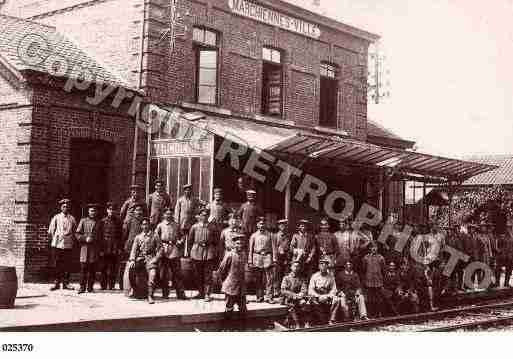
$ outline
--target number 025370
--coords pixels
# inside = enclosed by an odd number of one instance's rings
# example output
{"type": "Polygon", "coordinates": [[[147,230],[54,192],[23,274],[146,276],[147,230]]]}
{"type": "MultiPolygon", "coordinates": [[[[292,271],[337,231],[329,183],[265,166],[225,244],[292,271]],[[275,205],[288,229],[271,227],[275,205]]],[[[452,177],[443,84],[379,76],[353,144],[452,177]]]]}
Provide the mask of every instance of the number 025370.
{"type": "Polygon", "coordinates": [[[35,349],[33,344],[2,344],[1,347],[1,351],[4,352],[31,352],[35,349]]]}

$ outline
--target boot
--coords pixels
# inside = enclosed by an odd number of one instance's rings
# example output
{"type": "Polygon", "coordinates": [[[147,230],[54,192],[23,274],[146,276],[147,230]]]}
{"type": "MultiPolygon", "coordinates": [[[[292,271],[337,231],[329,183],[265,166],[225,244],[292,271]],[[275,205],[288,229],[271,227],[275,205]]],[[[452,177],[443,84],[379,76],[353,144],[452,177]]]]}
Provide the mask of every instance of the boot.
{"type": "Polygon", "coordinates": [[[190,298],[188,298],[183,290],[179,290],[181,291],[177,291],[177,299],[183,300],[187,300],[190,298]]]}
{"type": "Polygon", "coordinates": [[[169,289],[163,289],[162,292],[162,298],[165,299],[169,299],[169,289]]]}
{"type": "Polygon", "coordinates": [[[148,288],[148,302],[149,304],[153,304],[155,303],[154,300],[154,290],[152,288],[148,288]]]}
{"type": "Polygon", "coordinates": [[[83,286],[81,285],[79,290],[78,293],[78,294],[82,294],[86,292],[86,290],[85,286],[83,286]]]}

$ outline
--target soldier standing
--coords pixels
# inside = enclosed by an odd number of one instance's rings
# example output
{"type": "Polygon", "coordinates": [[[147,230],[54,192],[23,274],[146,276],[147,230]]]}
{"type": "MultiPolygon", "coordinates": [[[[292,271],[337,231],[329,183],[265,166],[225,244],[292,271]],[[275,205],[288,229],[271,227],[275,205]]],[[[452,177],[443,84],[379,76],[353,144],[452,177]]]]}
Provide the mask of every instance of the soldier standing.
{"type": "Polygon", "coordinates": [[[234,245],[233,250],[227,253],[224,257],[218,269],[218,275],[223,279],[222,290],[225,295],[226,307],[225,311],[226,315],[226,319],[230,319],[234,309],[234,305],[237,304],[241,315],[245,315],[247,311],[246,300],[245,267],[246,261],[242,241],[245,235],[238,233],[232,238],[234,245]]]}
{"type": "Polygon", "coordinates": [[[329,259],[325,258],[321,258],[319,262],[319,271],[312,275],[309,284],[308,294],[311,300],[312,308],[312,313],[316,316],[318,321],[325,322],[326,313],[329,315],[328,324],[331,325],[335,323],[340,305],[340,299],[337,294],[337,289],[334,276],[328,271],[329,259]]]}
{"type": "Polygon", "coordinates": [[[150,211],[150,224],[154,229],[162,219],[164,209],[171,206],[171,199],[168,193],[165,192],[164,183],[160,178],[155,181],[155,191],[149,195],[149,200],[148,207],[150,211]]]}
{"type": "Polygon", "coordinates": [[[217,229],[220,235],[225,226],[225,221],[229,212],[228,208],[226,204],[223,200],[223,192],[221,188],[216,188],[212,191],[214,192],[214,200],[208,204],[207,209],[209,210],[210,214],[208,222],[214,225],[217,229]]]}
{"type": "MultiPolygon", "coordinates": [[[[129,264],[130,270],[135,271],[135,275],[138,276],[143,274],[147,274],[148,296],[148,304],[154,304],[154,293],[156,282],[160,252],[159,244],[156,238],[154,237],[150,227],[149,219],[145,218],[141,222],[142,232],[136,236],[130,253],[129,264]]],[[[131,282],[132,288],[136,288],[137,282],[136,277],[131,278],[136,280],[131,282]]]]}
{"type": "MultiPolygon", "coordinates": [[[[123,224],[123,231],[124,251],[122,256],[122,262],[126,262],[128,259],[136,236],[142,232],[142,222],[144,218],[143,213],[143,204],[136,204],[134,212],[134,216],[129,219],[129,221],[123,224]]],[[[124,289],[127,290],[128,295],[131,296],[134,294],[129,284],[135,282],[134,275],[134,271],[130,271],[127,265],[125,269],[124,267],[125,272],[128,271],[128,280],[120,279],[120,289],[124,289]]]]}
{"type": "Polygon", "coordinates": [[[52,259],[55,270],[55,285],[49,289],[53,291],[59,289],[61,284],[63,289],[73,290],[73,288],[69,287],[70,265],[72,250],[75,239],[75,232],[77,224],[75,218],[69,213],[71,201],[68,199],[62,199],[59,203],[61,212],[53,217],[49,225],[48,232],[51,241],[50,243],[52,259]]]}
{"type": "Polygon", "coordinates": [[[290,250],[292,254],[292,260],[300,262],[302,267],[302,271],[304,276],[307,280],[309,279],[314,269],[313,270],[314,259],[316,254],[315,243],[313,236],[307,231],[307,226],[310,222],[305,219],[299,221],[298,232],[293,235],[290,246],[290,250]]]}
{"type": "MultiPolygon", "coordinates": [[[[119,256],[123,250],[122,243],[122,229],[120,221],[114,214],[114,206],[113,202],[108,202],[106,205],[107,216],[102,219],[100,228],[102,229],[102,245],[103,253],[101,273],[101,286],[102,290],[109,288],[109,290],[114,289],[117,275],[118,273],[119,256]]],[[[119,287],[122,287],[121,282],[119,287]]]]}
{"type": "Polygon", "coordinates": [[[291,239],[287,229],[288,225],[288,219],[282,219],[278,221],[278,232],[273,235],[274,246],[275,246],[277,253],[275,270],[274,277],[274,293],[277,297],[281,296],[281,287],[282,281],[287,272],[290,267],[290,245],[291,239]]]}
{"type": "Polygon", "coordinates": [[[364,274],[364,283],[369,300],[373,300],[375,316],[380,316],[383,312],[383,304],[384,300],[383,295],[384,276],[386,267],[385,260],[382,255],[377,252],[378,248],[377,243],[371,243],[370,248],[371,252],[364,257],[362,262],[364,274]]]}
{"type": "MultiPolygon", "coordinates": [[[[220,247],[219,251],[220,257],[224,257],[224,255],[232,250],[234,246],[234,238],[239,238],[240,232],[238,225],[239,216],[235,213],[230,213],[228,216],[228,227],[222,230],[220,237],[219,246],[220,247]]],[[[242,241],[242,245],[244,250],[248,249],[247,248],[247,241],[243,235],[242,241]]]]}
{"type": "Polygon", "coordinates": [[[276,249],[270,233],[265,230],[265,219],[261,216],[257,222],[257,231],[251,235],[249,242],[248,263],[248,267],[252,269],[256,275],[256,288],[257,302],[264,302],[264,288],[265,290],[265,296],[269,304],[273,304],[273,266],[275,265],[276,257],[276,249]]]}
{"type": "Polygon", "coordinates": [[[334,268],[335,264],[336,256],[337,244],[335,236],[329,230],[329,222],[327,218],[323,218],[320,222],[320,232],[316,235],[315,239],[317,251],[319,256],[325,258],[330,259],[329,268],[334,268]]]}
{"type": "Polygon", "coordinates": [[[199,221],[190,228],[188,246],[189,244],[191,258],[193,262],[193,266],[197,281],[198,295],[193,299],[203,299],[207,302],[211,301],[210,295],[212,290],[213,272],[215,268],[217,256],[218,246],[215,235],[215,230],[212,226],[208,224],[208,209],[201,209],[199,217],[199,221]]]}
{"type": "Polygon", "coordinates": [[[96,218],[98,205],[96,204],[90,204],[87,206],[88,210],[88,217],[81,219],[76,231],[76,235],[80,248],[80,264],[81,268],[80,279],[80,287],[79,294],[86,292],[86,285],[88,292],[93,292],[93,288],[95,280],[96,268],[96,263],[99,256],[102,256],[101,248],[102,236],[101,222],[96,218]]]}
{"type": "Polygon", "coordinates": [[[120,213],[120,217],[124,224],[130,221],[135,215],[136,207],[141,205],[143,210],[143,216],[146,212],[146,206],[140,201],[139,196],[140,186],[135,184],[130,186],[131,191],[130,196],[124,203],[121,208],[120,213]]]}
{"type": "MultiPolygon", "coordinates": [[[[192,184],[187,184],[183,186],[184,193],[177,201],[175,207],[174,217],[175,221],[179,226],[181,232],[181,236],[185,236],[186,250],[188,250],[190,246],[188,242],[187,237],[192,226],[195,222],[195,216],[199,208],[199,201],[193,197],[192,190],[192,184]]],[[[185,256],[189,255],[185,252],[185,256]]]]}
{"type": "Polygon", "coordinates": [[[247,201],[241,207],[238,213],[241,218],[241,229],[244,234],[249,237],[257,231],[256,224],[257,219],[263,215],[263,211],[261,209],[256,203],[256,191],[252,190],[246,190],[247,201]]]}
{"type": "Polygon", "coordinates": [[[283,278],[281,285],[281,292],[284,298],[284,304],[288,307],[288,312],[294,322],[296,329],[300,328],[302,319],[306,328],[310,327],[310,320],[309,315],[310,309],[308,301],[308,282],[300,275],[301,267],[301,263],[295,260],[291,265],[291,272],[283,278]]]}
{"type": "Polygon", "coordinates": [[[183,300],[187,299],[183,288],[183,284],[181,268],[181,259],[184,254],[184,238],[180,236],[180,232],[178,224],[173,219],[171,208],[166,208],[163,213],[164,220],[156,226],[155,237],[158,239],[162,246],[162,253],[159,272],[162,288],[163,298],[167,299],[169,296],[169,273],[171,272],[172,276],[172,280],[177,294],[177,298],[183,300]]]}

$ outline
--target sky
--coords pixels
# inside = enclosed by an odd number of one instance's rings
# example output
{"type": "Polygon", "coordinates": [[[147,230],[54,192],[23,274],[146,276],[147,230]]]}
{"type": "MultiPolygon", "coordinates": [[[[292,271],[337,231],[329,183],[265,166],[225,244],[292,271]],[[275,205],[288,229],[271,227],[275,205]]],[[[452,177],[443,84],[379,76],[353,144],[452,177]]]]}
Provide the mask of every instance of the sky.
{"type": "Polygon", "coordinates": [[[381,46],[386,56],[385,66],[390,72],[390,98],[377,105],[369,103],[369,117],[405,138],[417,141],[418,151],[460,158],[475,154],[513,154],[513,0],[495,0],[487,2],[462,0],[387,0],[320,0],[320,8],[313,6],[314,0],[287,0],[293,3],[321,12],[328,16],[378,34],[382,37],[381,46]]]}

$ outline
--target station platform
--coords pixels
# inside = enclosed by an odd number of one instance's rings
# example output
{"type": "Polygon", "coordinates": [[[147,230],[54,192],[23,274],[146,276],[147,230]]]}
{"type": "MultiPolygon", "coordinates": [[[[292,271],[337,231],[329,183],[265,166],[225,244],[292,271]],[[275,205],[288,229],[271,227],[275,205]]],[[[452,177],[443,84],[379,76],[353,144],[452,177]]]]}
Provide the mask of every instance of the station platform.
{"type": "MultiPolygon", "coordinates": [[[[212,331],[235,330],[244,330],[246,325],[254,329],[260,326],[264,327],[274,319],[285,317],[286,308],[278,304],[256,303],[255,296],[248,295],[248,311],[245,320],[236,320],[226,321],[223,316],[225,305],[223,294],[215,294],[211,303],[200,300],[176,300],[173,291],[169,300],[162,299],[160,291],[155,292],[155,304],[151,305],[146,301],[127,298],[120,290],[103,291],[96,287],[94,293],[77,294],[77,291],[60,290],[49,292],[50,284],[25,284],[19,290],[13,309],[0,309],[0,331],[41,331],[45,332],[86,331],[212,331]]],[[[187,296],[192,297],[197,292],[187,291],[187,296]]]]}

